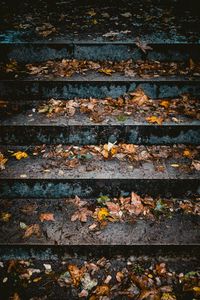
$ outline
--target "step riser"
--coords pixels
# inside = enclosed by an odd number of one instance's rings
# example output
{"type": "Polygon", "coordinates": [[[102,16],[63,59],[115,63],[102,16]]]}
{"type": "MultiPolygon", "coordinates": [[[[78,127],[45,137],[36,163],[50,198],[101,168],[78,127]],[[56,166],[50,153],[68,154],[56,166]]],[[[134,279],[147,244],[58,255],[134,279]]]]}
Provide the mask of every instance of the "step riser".
{"type": "Polygon", "coordinates": [[[9,101],[36,100],[40,100],[54,98],[61,99],[84,98],[95,97],[93,98],[118,97],[139,88],[143,89],[148,96],[155,99],[160,98],[178,97],[179,95],[187,93],[196,96],[200,96],[200,86],[199,81],[159,81],[153,82],[135,81],[133,80],[128,82],[116,81],[110,81],[98,82],[94,81],[90,82],[79,82],[71,80],[70,82],[56,81],[42,81],[38,82],[34,81],[0,81],[0,97],[9,101]]]}
{"type": "Polygon", "coordinates": [[[29,43],[18,43],[0,44],[0,60],[5,61],[13,59],[21,63],[27,63],[40,62],[48,60],[62,59],[63,58],[68,59],[91,60],[96,60],[100,61],[107,60],[116,60],[118,61],[131,59],[136,60],[147,60],[170,61],[189,61],[190,57],[194,60],[199,60],[200,45],[191,44],[154,44],[150,45],[153,50],[145,54],[138,47],[133,44],[127,43],[95,43],[77,44],[69,43],[61,44],[29,43]]]}
{"type": "Polygon", "coordinates": [[[113,142],[119,142],[137,144],[154,145],[187,144],[196,145],[200,145],[200,126],[191,125],[178,125],[170,126],[166,125],[158,126],[153,125],[129,126],[124,125],[114,126],[102,126],[104,125],[96,126],[69,126],[63,126],[27,126],[29,127],[21,126],[0,126],[0,133],[1,131],[0,142],[3,145],[21,145],[58,144],[86,145],[101,144],[106,144],[108,141],[113,142]]]}
{"type": "Polygon", "coordinates": [[[180,197],[186,194],[200,194],[200,179],[188,179],[190,180],[170,179],[144,179],[146,180],[138,179],[86,179],[78,180],[70,179],[66,180],[58,179],[48,179],[44,180],[38,179],[29,179],[25,180],[21,179],[0,179],[0,198],[57,198],[72,197],[76,195],[82,197],[97,197],[102,193],[105,195],[116,196],[120,195],[122,191],[129,193],[133,191],[140,194],[147,194],[157,198],[159,196],[157,195],[166,196],[180,197]]]}
{"type": "MultiPolygon", "coordinates": [[[[106,257],[108,260],[114,256],[123,255],[124,257],[135,256],[140,256],[147,255],[151,258],[155,258],[168,259],[173,263],[180,259],[182,263],[190,260],[194,263],[199,261],[200,256],[200,246],[195,245],[191,246],[187,245],[174,246],[170,245],[162,246],[158,247],[153,245],[151,246],[133,245],[124,247],[119,245],[111,246],[106,245],[102,246],[92,246],[92,244],[88,250],[88,246],[81,245],[79,246],[69,246],[62,245],[57,246],[29,245],[18,246],[20,245],[4,246],[0,245],[0,260],[21,259],[31,259],[52,260],[63,259],[65,260],[71,257],[83,257],[88,259],[106,257]]],[[[179,264],[180,267],[183,264],[179,264]]]]}

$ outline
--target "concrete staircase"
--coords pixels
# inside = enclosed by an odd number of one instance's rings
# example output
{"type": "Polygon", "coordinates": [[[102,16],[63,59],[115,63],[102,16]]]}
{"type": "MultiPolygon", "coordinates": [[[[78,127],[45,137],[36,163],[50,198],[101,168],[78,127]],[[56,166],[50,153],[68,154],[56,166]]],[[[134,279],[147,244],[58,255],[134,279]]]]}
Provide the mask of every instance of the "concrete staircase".
{"type": "Polygon", "coordinates": [[[183,1],[161,1],[157,0],[135,1],[59,1],[55,2],[35,1],[15,2],[5,1],[1,4],[0,57],[0,152],[4,155],[0,159],[0,219],[1,226],[0,239],[0,299],[103,299],[169,299],[200,299],[199,248],[200,238],[199,225],[200,157],[199,153],[200,137],[199,101],[200,93],[200,65],[199,58],[200,44],[199,19],[196,6],[183,1]],[[102,120],[94,121],[89,114],[77,108],[73,115],[40,113],[40,107],[48,106],[51,98],[68,102],[73,99],[77,102],[91,98],[102,103],[101,110],[106,101],[117,101],[122,98],[126,102],[130,94],[143,91],[147,105],[136,107],[136,111],[129,114],[125,111],[106,115],[102,120]],[[44,65],[49,60],[64,63],[61,59],[96,62],[105,66],[109,60],[119,62],[130,60],[140,65],[144,61],[148,64],[142,75],[136,65],[131,76],[122,70],[113,72],[111,76],[99,71],[105,67],[85,71],[75,70],[71,76],[61,76],[44,65]],[[121,197],[136,197],[135,205],[140,205],[144,211],[115,219],[111,213],[103,219],[93,217],[96,209],[102,210],[98,199],[105,196],[115,202],[121,197]],[[90,213],[87,222],[74,221],[72,215],[83,210],[78,199],[85,202],[86,211],[90,213]],[[162,122],[147,122],[147,118],[157,114],[160,109],[162,122]],[[153,70],[147,66],[153,61],[164,66],[153,70]],[[27,63],[38,69],[33,75],[28,70],[27,63]],[[94,285],[86,289],[85,274],[94,285]],[[161,109],[159,105],[164,100],[167,107],[161,109]],[[132,152],[128,151],[130,144],[135,145],[132,152]],[[177,66],[177,72],[169,72],[177,66]],[[139,196],[130,196],[132,192],[139,196]],[[148,203],[147,196],[152,198],[148,203]]]}

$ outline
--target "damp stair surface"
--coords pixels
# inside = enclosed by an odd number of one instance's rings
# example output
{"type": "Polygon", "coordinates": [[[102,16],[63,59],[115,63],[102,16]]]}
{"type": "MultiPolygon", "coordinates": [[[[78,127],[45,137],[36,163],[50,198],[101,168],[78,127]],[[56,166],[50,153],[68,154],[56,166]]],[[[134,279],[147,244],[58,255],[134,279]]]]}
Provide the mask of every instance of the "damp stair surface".
{"type": "Polygon", "coordinates": [[[200,271],[199,267],[200,249],[200,112],[199,108],[200,90],[200,21],[197,2],[148,0],[98,1],[35,1],[1,1],[0,44],[0,280],[0,300],[59,299],[139,299],[162,300],[185,299],[200,299],[200,271]]]}

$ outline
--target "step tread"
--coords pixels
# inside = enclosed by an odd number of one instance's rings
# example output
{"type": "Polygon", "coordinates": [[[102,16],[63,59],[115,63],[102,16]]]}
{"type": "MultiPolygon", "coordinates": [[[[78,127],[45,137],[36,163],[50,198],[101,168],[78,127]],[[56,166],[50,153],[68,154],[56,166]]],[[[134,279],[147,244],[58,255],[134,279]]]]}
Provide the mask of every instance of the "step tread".
{"type": "MultiPolygon", "coordinates": [[[[148,278],[146,274],[151,274],[151,283],[149,288],[153,290],[155,296],[155,289],[159,291],[159,295],[166,294],[166,280],[169,291],[166,295],[171,295],[175,294],[178,297],[182,296],[190,300],[194,299],[195,293],[184,291],[189,281],[192,291],[199,279],[198,268],[198,256],[192,255],[190,257],[185,253],[181,255],[181,251],[176,248],[176,258],[173,253],[158,256],[161,252],[156,249],[147,255],[143,254],[136,254],[132,246],[132,251],[125,252],[121,250],[117,255],[113,253],[109,254],[105,250],[104,257],[97,254],[91,246],[86,254],[74,251],[51,251],[48,246],[42,253],[34,248],[30,249],[32,255],[25,258],[23,247],[17,247],[15,253],[21,252],[21,259],[17,259],[17,255],[13,256],[13,250],[7,247],[6,250],[9,256],[13,258],[10,260],[2,259],[2,263],[0,279],[2,283],[4,278],[8,278],[7,282],[1,285],[0,290],[1,294],[8,299],[14,295],[16,296],[29,298],[30,296],[36,298],[46,297],[53,300],[59,296],[59,299],[79,299],[79,294],[83,288],[82,283],[78,280],[75,287],[70,280],[77,278],[74,272],[71,277],[68,271],[71,264],[71,270],[81,271],[81,267],[85,267],[82,275],[87,274],[87,278],[90,283],[93,279],[97,280],[96,285],[89,293],[89,296],[97,293],[96,287],[104,286],[104,291],[107,286],[110,299],[127,299],[127,289],[131,286],[130,296],[133,296],[133,288],[137,296],[141,294],[143,290],[142,287],[136,287],[131,283],[135,281],[137,277],[133,277],[132,274],[136,275],[140,279],[148,278]],[[120,285],[116,278],[117,271],[120,276],[127,270],[127,274],[122,280],[120,285]],[[111,280],[108,285],[104,282],[109,274],[111,280]],[[184,278],[189,278],[180,283],[180,272],[184,278]],[[29,284],[24,287],[24,280],[29,280],[29,284]],[[69,278],[69,285],[64,281],[69,278]],[[36,251],[36,258],[32,259],[36,251]],[[51,269],[46,270],[47,266],[51,269]],[[115,289],[111,288],[115,285],[115,289]],[[22,279],[21,275],[24,275],[22,279]],[[18,284],[16,285],[16,279],[18,284]]],[[[191,247],[188,251],[191,253],[191,247]]]]}
{"type": "MultiPolygon", "coordinates": [[[[146,118],[155,115],[155,112],[158,116],[163,117],[162,127],[165,126],[181,127],[184,126],[195,126],[200,125],[200,120],[177,112],[177,114],[173,113],[169,114],[169,116],[165,116],[165,110],[161,111],[161,109],[159,114],[157,113],[159,112],[147,107],[144,111],[142,106],[137,108],[135,113],[133,112],[130,117],[126,112],[122,110],[121,112],[117,113],[114,110],[111,114],[105,112],[101,119],[92,120],[92,110],[89,115],[89,113],[80,113],[78,107],[76,113],[72,116],[68,116],[64,111],[64,107],[62,114],[62,109],[60,114],[53,113],[49,117],[47,113],[41,113],[38,111],[44,104],[39,102],[36,104],[34,103],[30,108],[24,109],[22,108],[15,112],[14,109],[9,112],[9,108],[6,109],[5,113],[0,119],[0,126],[24,126],[28,127],[33,126],[40,126],[38,127],[47,126],[51,127],[76,126],[143,126],[160,126],[157,124],[152,124],[146,121],[146,118]]],[[[99,106],[99,115],[103,114],[99,106]]],[[[94,110],[98,112],[98,110],[94,110]]],[[[197,107],[198,110],[198,104],[197,107]]]]}
{"type": "MultiPolygon", "coordinates": [[[[87,41],[94,41],[98,42],[114,40],[128,42],[132,42],[138,37],[142,36],[143,40],[152,43],[186,43],[190,42],[199,43],[199,18],[192,12],[187,6],[180,14],[177,2],[172,2],[170,6],[159,2],[154,3],[150,2],[146,5],[140,2],[133,4],[132,1],[122,1],[119,3],[111,3],[109,8],[109,3],[102,3],[100,10],[98,2],[85,6],[76,6],[72,1],[65,2],[57,3],[56,7],[52,6],[46,6],[46,3],[40,3],[38,7],[42,5],[42,9],[34,9],[38,6],[30,2],[27,9],[27,3],[21,4],[17,7],[17,15],[15,15],[15,8],[9,11],[9,7],[2,6],[2,18],[3,20],[1,32],[1,42],[46,42],[87,41]],[[45,29],[39,29],[41,34],[36,33],[36,27],[41,27],[45,22],[51,24],[57,28],[57,33],[50,34],[46,37],[44,35],[45,29]],[[27,19],[28,10],[33,18],[30,20],[27,19]],[[62,14],[64,17],[64,21],[57,22],[62,14]],[[114,36],[105,36],[103,35],[114,32],[114,36]],[[110,13],[106,16],[102,16],[101,13],[110,13]],[[94,11],[94,16],[89,13],[94,11]],[[22,28],[25,23],[26,29],[22,28]],[[16,28],[11,24],[15,24],[16,28]],[[125,13],[125,16],[120,15],[125,13]],[[126,15],[127,13],[132,15],[126,15]]],[[[50,29],[46,28],[46,32],[50,29]]]]}
{"type": "Polygon", "coordinates": [[[70,159],[65,156],[67,147],[60,148],[50,147],[45,147],[45,153],[40,152],[44,147],[40,147],[36,152],[36,156],[33,155],[34,149],[30,147],[2,147],[2,151],[5,153],[5,157],[8,157],[8,161],[5,165],[5,170],[1,170],[0,177],[2,179],[74,179],[131,179],[189,179],[198,179],[199,175],[199,171],[193,166],[193,159],[198,162],[199,154],[199,147],[192,148],[191,157],[184,157],[184,152],[187,147],[183,146],[169,147],[171,146],[136,146],[136,150],[132,163],[130,158],[133,152],[129,152],[129,154],[125,154],[120,146],[117,151],[122,157],[118,158],[114,156],[108,160],[104,158],[103,150],[103,146],[98,146],[95,151],[94,146],[77,147],[78,151],[68,147],[67,154],[68,156],[71,150],[73,154],[70,159]],[[30,157],[18,160],[11,156],[12,152],[27,151],[30,155],[30,157]],[[142,152],[144,156],[139,156],[142,152]],[[61,154],[58,153],[61,148],[61,154]],[[154,152],[155,150],[159,155],[154,152]]]}
{"type": "MultiPolygon", "coordinates": [[[[123,245],[146,244],[168,245],[171,244],[175,245],[184,244],[200,244],[200,238],[199,231],[200,223],[200,219],[198,215],[188,214],[179,211],[173,213],[169,211],[159,219],[156,217],[149,218],[144,216],[133,216],[129,221],[125,219],[124,222],[110,222],[102,227],[100,222],[95,222],[90,216],[85,224],[78,221],[72,222],[71,218],[75,212],[80,209],[74,204],[74,200],[64,199],[31,199],[33,200],[24,199],[2,200],[0,206],[2,212],[12,214],[8,222],[2,222],[0,238],[0,244],[37,244],[46,245],[51,244],[74,245],[123,245]],[[24,237],[26,230],[19,227],[21,222],[28,226],[37,224],[42,233],[38,236],[31,234],[29,238],[24,237]],[[54,221],[40,221],[40,217],[42,213],[53,214],[54,221]],[[97,224],[96,230],[90,230],[89,226],[95,223],[97,224]]],[[[86,201],[90,203],[94,210],[94,200],[87,199],[86,201]]],[[[174,201],[180,201],[179,198],[174,201]]]]}

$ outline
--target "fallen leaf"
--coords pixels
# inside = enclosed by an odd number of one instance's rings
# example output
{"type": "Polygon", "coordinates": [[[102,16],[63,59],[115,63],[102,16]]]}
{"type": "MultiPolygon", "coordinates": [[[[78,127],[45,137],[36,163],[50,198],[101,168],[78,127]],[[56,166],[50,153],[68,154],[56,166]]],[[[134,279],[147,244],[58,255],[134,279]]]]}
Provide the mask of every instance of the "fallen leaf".
{"type": "Polygon", "coordinates": [[[124,277],[124,274],[121,272],[117,272],[116,276],[116,280],[119,282],[123,282],[122,281],[124,277]]]}
{"type": "Polygon", "coordinates": [[[5,222],[9,222],[10,219],[12,215],[11,214],[11,213],[6,212],[2,212],[1,215],[1,221],[5,222]]]}
{"type": "Polygon", "coordinates": [[[113,72],[114,74],[115,71],[111,69],[102,69],[104,68],[100,69],[99,68],[98,72],[103,73],[109,76],[111,76],[113,72]]]}
{"type": "Polygon", "coordinates": [[[35,236],[40,237],[41,233],[40,227],[39,224],[32,224],[34,225],[29,225],[26,230],[24,234],[23,238],[28,238],[32,236],[33,235],[37,235],[35,236]]]}
{"type": "Polygon", "coordinates": [[[200,171],[200,161],[196,160],[193,160],[192,163],[192,167],[193,167],[198,171],[200,171]]]}
{"type": "Polygon", "coordinates": [[[97,208],[96,210],[97,218],[99,221],[103,221],[109,216],[109,212],[107,208],[97,208]]]}
{"type": "Polygon", "coordinates": [[[13,154],[11,155],[14,156],[17,160],[21,160],[23,158],[27,158],[28,156],[29,155],[25,152],[20,151],[16,152],[13,154]]]}
{"type": "Polygon", "coordinates": [[[129,94],[134,97],[131,100],[132,102],[138,104],[136,105],[141,106],[148,102],[149,99],[147,95],[146,95],[142,89],[138,89],[138,90],[129,94]]]}
{"type": "Polygon", "coordinates": [[[79,285],[82,278],[84,274],[85,268],[83,267],[79,269],[76,265],[74,265],[70,264],[69,266],[68,264],[68,269],[72,280],[74,285],[75,286],[77,287],[79,285]]]}
{"type": "Polygon", "coordinates": [[[100,285],[102,286],[97,286],[96,290],[94,291],[95,295],[100,296],[107,296],[109,294],[110,290],[109,286],[105,285],[100,285]]]}
{"type": "Polygon", "coordinates": [[[88,217],[91,216],[92,216],[93,212],[86,207],[82,207],[84,208],[81,208],[72,215],[71,220],[73,222],[77,220],[79,220],[81,222],[87,222],[88,217]]]}
{"type": "Polygon", "coordinates": [[[54,214],[52,213],[44,213],[40,214],[40,217],[39,218],[41,222],[48,221],[55,221],[54,216],[54,214]]]}
{"type": "Polygon", "coordinates": [[[190,150],[186,149],[183,151],[183,156],[189,158],[193,155],[192,154],[190,150]]]}
{"type": "Polygon", "coordinates": [[[147,121],[150,123],[154,123],[152,124],[157,123],[158,125],[162,125],[163,121],[163,118],[161,117],[153,116],[149,116],[151,117],[147,117],[146,120],[147,121]]]}
{"type": "Polygon", "coordinates": [[[164,107],[164,108],[168,109],[170,105],[170,101],[166,100],[162,100],[164,101],[161,101],[160,106],[164,107]]]}
{"type": "Polygon", "coordinates": [[[0,170],[4,170],[5,169],[5,165],[8,160],[8,158],[7,160],[1,152],[0,153],[0,170]]]}
{"type": "Polygon", "coordinates": [[[15,292],[11,299],[14,300],[20,300],[20,295],[19,297],[18,293],[15,292]]]}
{"type": "Polygon", "coordinates": [[[142,52],[146,53],[148,49],[149,50],[153,50],[152,47],[151,47],[145,42],[143,42],[137,37],[135,41],[136,46],[140,49],[142,50],[142,52]]]}

